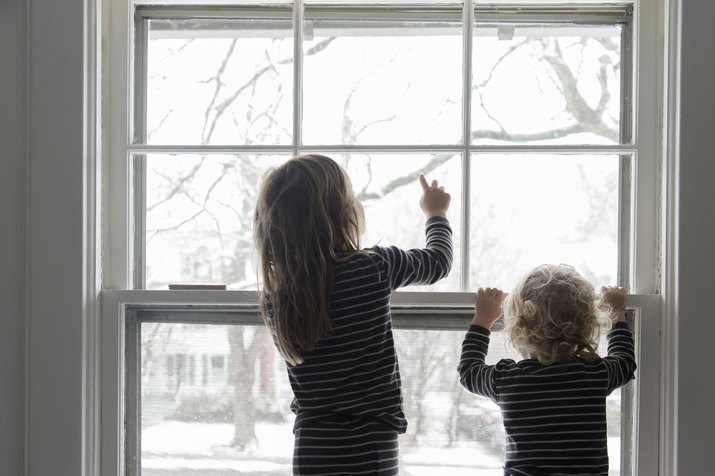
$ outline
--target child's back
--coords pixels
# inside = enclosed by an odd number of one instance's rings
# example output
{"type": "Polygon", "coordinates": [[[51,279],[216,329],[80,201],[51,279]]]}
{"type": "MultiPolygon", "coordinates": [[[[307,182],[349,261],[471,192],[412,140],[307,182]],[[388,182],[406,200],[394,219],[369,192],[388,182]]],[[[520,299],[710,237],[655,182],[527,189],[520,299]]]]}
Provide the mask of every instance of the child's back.
{"type": "Polygon", "coordinates": [[[295,397],[292,409],[297,412],[296,426],[300,426],[306,419],[322,418],[327,414],[340,414],[372,418],[401,433],[406,430],[407,423],[403,414],[399,372],[394,345],[389,305],[392,290],[408,284],[428,284],[436,282],[447,274],[451,265],[451,232],[448,221],[440,216],[428,219],[426,230],[426,249],[404,250],[392,247],[372,247],[367,253],[354,256],[347,261],[335,264],[330,310],[333,333],[322,339],[313,351],[304,355],[301,365],[287,367],[295,397]]]}

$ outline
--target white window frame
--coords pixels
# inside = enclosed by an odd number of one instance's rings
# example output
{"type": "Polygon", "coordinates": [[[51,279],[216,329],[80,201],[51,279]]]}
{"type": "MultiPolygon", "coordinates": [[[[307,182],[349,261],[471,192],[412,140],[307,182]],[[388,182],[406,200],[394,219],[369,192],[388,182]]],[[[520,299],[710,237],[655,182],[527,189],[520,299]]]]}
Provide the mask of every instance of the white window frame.
{"type": "MultiPolygon", "coordinates": [[[[99,455],[102,475],[123,475],[124,456],[123,439],[123,349],[124,309],[130,305],[178,304],[207,306],[219,304],[234,305],[255,300],[255,294],[237,291],[160,291],[132,290],[132,258],[134,243],[132,208],[134,190],[128,155],[131,150],[130,107],[132,77],[131,36],[132,9],[128,0],[105,0],[102,30],[107,48],[102,74],[102,88],[105,93],[103,127],[104,142],[102,220],[102,257],[100,394],[101,422],[99,455]]],[[[659,436],[661,405],[658,398],[640,398],[660,395],[660,330],[662,309],[659,272],[660,203],[659,161],[661,149],[660,126],[662,79],[656,72],[662,70],[663,45],[658,41],[662,7],[658,0],[636,0],[634,16],[634,63],[633,80],[638,86],[634,100],[635,126],[632,145],[616,146],[611,149],[633,151],[633,211],[630,252],[629,303],[638,313],[639,365],[636,394],[637,416],[634,475],[651,476],[659,473],[659,436]]],[[[394,305],[470,305],[473,299],[470,293],[396,293],[393,298],[394,305]]],[[[464,54],[471,54],[471,38],[469,38],[464,54]]],[[[473,21],[468,13],[464,21],[473,21]]],[[[522,150],[534,150],[527,145],[522,150]]],[[[301,15],[298,7],[294,15],[301,15]]]]}

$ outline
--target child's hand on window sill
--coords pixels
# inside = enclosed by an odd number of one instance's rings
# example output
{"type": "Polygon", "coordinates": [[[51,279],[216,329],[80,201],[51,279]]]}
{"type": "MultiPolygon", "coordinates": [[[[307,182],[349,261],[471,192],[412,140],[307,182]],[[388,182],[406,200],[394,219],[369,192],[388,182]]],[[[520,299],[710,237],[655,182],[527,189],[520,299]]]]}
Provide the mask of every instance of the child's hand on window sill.
{"type": "Polygon", "coordinates": [[[624,288],[616,286],[602,286],[600,291],[601,293],[601,298],[599,304],[599,308],[608,313],[612,322],[626,322],[625,315],[626,293],[624,288]]]}
{"type": "Polygon", "coordinates": [[[502,302],[506,295],[502,290],[495,288],[479,288],[476,297],[475,314],[471,324],[480,326],[489,330],[493,324],[502,314],[502,302]]]}

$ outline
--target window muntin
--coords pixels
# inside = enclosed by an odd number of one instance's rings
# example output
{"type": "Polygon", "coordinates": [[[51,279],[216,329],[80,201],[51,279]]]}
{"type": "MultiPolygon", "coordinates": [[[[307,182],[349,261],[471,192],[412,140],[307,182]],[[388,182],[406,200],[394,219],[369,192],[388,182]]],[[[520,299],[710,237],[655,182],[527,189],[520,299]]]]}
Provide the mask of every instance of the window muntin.
{"type": "MultiPolygon", "coordinates": [[[[303,15],[294,15],[293,22],[304,17],[300,31],[291,30],[285,7],[263,7],[256,23],[252,23],[246,10],[241,8],[224,8],[213,18],[205,11],[147,8],[138,9],[136,56],[143,58],[142,51],[151,62],[153,46],[164,48],[163,61],[186,68],[186,75],[180,68],[161,73],[158,65],[150,66],[137,61],[137,104],[146,104],[135,119],[139,141],[135,148],[135,214],[135,284],[139,288],[161,289],[169,282],[222,282],[236,289],[247,288],[254,283],[249,249],[243,249],[241,256],[228,256],[235,236],[250,237],[250,210],[237,205],[230,220],[224,222],[205,210],[193,216],[187,212],[209,202],[231,205],[208,181],[191,187],[192,180],[183,183],[178,191],[183,200],[152,199],[152,194],[168,194],[151,188],[153,184],[180,184],[185,177],[182,164],[193,153],[215,168],[218,163],[212,153],[217,147],[241,156],[254,155],[257,148],[269,155],[285,157],[305,151],[324,152],[346,164],[364,161],[366,170],[384,168],[380,176],[375,172],[361,185],[357,166],[351,166],[355,188],[373,187],[367,196],[368,233],[363,242],[411,246],[415,232],[412,226],[394,226],[392,210],[411,204],[409,191],[414,189],[407,178],[415,178],[422,170],[448,182],[454,198],[450,215],[455,229],[456,263],[450,277],[429,290],[467,291],[482,279],[481,271],[495,269],[484,265],[485,257],[497,255],[503,260],[494,264],[496,268],[518,271],[545,261],[567,262],[584,250],[594,257],[588,263],[572,263],[588,276],[595,267],[598,282],[625,281],[629,275],[630,227],[626,221],[631,214],[629,163],[636,150],[626,142],[615,150],[613,145],[627,138],[632,106],[624,92],[629,81],[623,77],[630,59],[627,53],[629,9],[605,8],[598,16],[599,9],[587,9],[585,14],[573,8],[512,10],[501,8],[493,11],[478,6],[471,31],[460,28],[456,20],[454,7],[411,9],[384,7],[377,9],[312,7],[308,4],[303,15]],[[457,47],[442,55],[451,65],[444,74],[444,83],[449,93],[440,100],[450,112],[448,121],[461,134],[425,140],[442,127],[428,127],[418,114],[402,115],[422,125],[396,128],[405,131],[402,137],[387,130],[400,114],[378,112],[390,101],[372,100],[376,95],[367,95],[357,102],[367,115],[361,117],[310,112],[341,105],[343,112],[350,109],[355,94],[328,101],[317,101],[318,93],[330,97],[331,89],[314,84],[346,70],[348,63],[359,63],[343,44],[356,51],[367,42],[371,44],[377,38],[398,45],[408,44],[410,48],[386,48],[399,63],[400,54],[410,58],[422,57],[429,48],[419,46],[421,41],[449,41],[457,47]],[[602,157],[601,165],[591,167],[602,186],[602,170],[608,170],[608,183],[598,192],[608,214],[604,224],[608,231],[600,242],[577,232],[571,236],[583,240],[556,248],[551,240],[552,250],[528,249],[529,240],[521,232],[528,221],[518,208],[518,203],[555,203],[537,188],[519,198],[514,197],[504,176],[515,173],[506,166],[535,159],[543,164],[532,172],[535,183],[553,180],[552,159],[564,155],[602,157]],[[194,60],[177,58],[190,46],[218,39],[226,52],[233,41],[258,41],[266,58],[272,57],[271,48],[281,51],[280,68],[273,67],[254,84],[256,92],[264,80],[269,83],[264,91],[292,91],[293,124],[273,120],[279,116],[285,118],[287,99],[283,94],[274,111],[264,114],[267,102],[252,92],[231,117],[225,108],[219,115],[225,135],[213,135],[217,128],[221,100],[213,99],[207,103],[206,82],[198,79],[196,61],[211,61],[216,70],[216,56],[193,53],[194,60]],[[552,96],[550,103],[564,105],[561,116],[543,107],[545,94],[519,104],[509,112],[502,105],[515,95],[546,81],[553,93],[559,82],[543,76],[547,70],[553,71],[554,53],[544,54],[546,47],[574,51],[558,58],[567,64],[576,92],[569,97],[588,108],[604,107],[589,126],[603,133],[574,133],[571,127],[579,116],[564,98],[564,94],[552,96]],[[156,113],[150,122],[148,112],[154,110],[153,97],[161,106],[156,85],[152,91],[142,89],[142,84],[150,85],[149,73],[167,84],[173,81],[172,76],[195,77],[187,83],[198,85],[195,93],[185,92],[179,101],[205,97],[192,120],[172,129],[167,115],[175,114],[164,105],[164,115],[156,113]],[[495,194],[512,203],[512,215],[519,217],[506,225],[490,212],[498,203],[479,188],[489,158],[504,157],[499,174],[503,187],[495,194]],[[513,89],[509,95],[506,88],[493,88],[494,84],[502,82],[495,76],[527,78],[523,82],[532,86],[513,89]],[[485,250],[485,229],[495,228],[512,241],[491,240],[497,247],[485,250]],[[445,177],[438,176],[444,169],[434,169],[432,163],[447,157],[451,165],[445,177]],[[383,168],[382,160],[393,162],[398,155],[405,158],[404,167],[383,168]],[[178,151],[159,162],[157,154],[143,154],[142,146],[149,152],[156,150],[178,151]],[[169,235],[173,226],[176,237],[169,238],[175,246],[162,246],[157,234],[169,235]],[[377,178],[394,186],[390,192],[376,191],[377,178]],[[608,63],[609,68],[589,69],[588,64],[600,54],[599,64],[608,63]],[[289,55],[289,44],[302,53],[297,65],[289,55]],[[212,262],[211,269],[236,268],[226,273],[206,272],[206,261],[212,262]],[[472,86],[466,100],[454,82],[472,86]],[[359,135],[369,130],[383,130],[382,140],[371,132],[364,141],[359,135]],[[163,162],[161,173],[153,175],[148,165],[163,162]],[[165,123],[165,143],[153,142],[165,123]],[[455,71],[459,55],[471,61],[455,71]],[[622,166],[615,169],[613,157],[623,156],[622,166]],[[253,129],[246,115],[260,118],[253,129]],[[544,153],[532,156],[525,147],[534,148],[544,153]],[[461,107],[463,115],[455,121],[454,111],[461,107]],[[385,38],[388,27],[396,24],[396,28],[385,38]],[[271,127],[264,127],[261,121],[267,117],[271,127]],[[196,238],[208,229],[203,242],[196,238]],[[507,123],[524,125],[517,127],[506,128],[507,123]],[[145,123],[158,124],[151,131],[145,123]],[[173,53],[168,52],[167,44],[174,45],[173,53]],[[611,47],[605,55],[604,41],[611,47]],[[181,38],[183,47],[177,47],[177,38],[181,38]],[[320,68],[327,68],[326,74],[318,74],[320,68]],[[162,224],[167,215],[175,218],[162,224]],[[454,41],[460,35],[463,46],[454,41]],[[475,81],[467,80],[471,71],[475,81]],[[291,35],[303,41],[291,41],[291,35]],[[445,143],[432,143],[441,138],[445,143]],[[605,83],[597,82],[603,75],[605,83]],[[426,161],[418,157],[433,157],[426,161]]],[[[350,90],[356,93],[373,79],[372,66],[358,65],[365,73],[343,77],[353,80],[350,90]]],[[[207,76],[221,95],[230,89],[247,92],[246,82],[229,87],[214,80],[222,75],[215,71],[207,76]]],[[[566,186],[562,202],[580,202],[589,191],[566,186]]],[[[550,220],[550,228],[571,229],[574,214],[559,214],[559,220],[550,220]]],[[[412,216],[419,220],[419,209],[415,206],[408,214],[394,214],[407,223],[412,216]]],[[[258,59],[243,64],[248,68],[264,68],[258,59]]],[[[510,285],[516,276],[504,275],[498,279],[510,285]]],[[[569,165],[557,175],[567,181],[569,165]]],[[[256,191],[243,187],[244,196],[255,196],[256,191]]],[[[400,72],[393,64],[389,69],[393,77],[400,72]]],[[[216,177],[224,186],[233,180],[216,177]]]]}

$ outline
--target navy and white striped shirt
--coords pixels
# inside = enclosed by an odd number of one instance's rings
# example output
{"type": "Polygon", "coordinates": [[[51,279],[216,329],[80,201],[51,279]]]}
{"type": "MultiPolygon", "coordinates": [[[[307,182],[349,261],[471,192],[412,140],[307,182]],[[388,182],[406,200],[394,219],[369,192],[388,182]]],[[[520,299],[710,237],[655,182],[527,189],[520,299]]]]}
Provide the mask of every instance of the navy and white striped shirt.
{"type": "Polygon", "coordinates": [[[532,358],[516,362],[510,359],[502,359],[495,365],[485,365],[490,332],[481,326],[472,325],[464,338],[459,370],[461,384],[473,393],[491,398],[501,408],[506,436],[506,474],[531,476],[546,475],[608,475],[608,462],[606,421],[606,396],[632,379],[636,368],[632,335],[626,323],[615,323],[608,335],[608,356],[590,361],[579,359],[569,363],[544,365],[532,358]]]}
{"type": "Polygon", "coordinates": [[[295,428],[309,419],[320,419],[332,414],[357,416],[381,422],[400,433],[405,433],[407,425],[403,410],[400,375],[393,339],[390,307],[390,295],[393,290],[407,285],[432,284],[448,274],[452,263],[452,236],[448,219],[441,217],[433,217],[426,221],[426,245],[424,249],[401,250],[395,247],[373,247],[366,253],[335,265],[330,311],[333,333],[320,341],[313,351],[304,356],[304,361],[298,366],[287,365],[288,375],[295,397],[291,406],[296,415],[295,428]]]}

